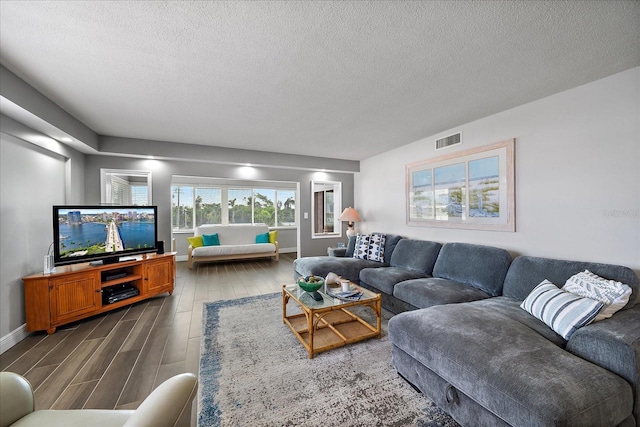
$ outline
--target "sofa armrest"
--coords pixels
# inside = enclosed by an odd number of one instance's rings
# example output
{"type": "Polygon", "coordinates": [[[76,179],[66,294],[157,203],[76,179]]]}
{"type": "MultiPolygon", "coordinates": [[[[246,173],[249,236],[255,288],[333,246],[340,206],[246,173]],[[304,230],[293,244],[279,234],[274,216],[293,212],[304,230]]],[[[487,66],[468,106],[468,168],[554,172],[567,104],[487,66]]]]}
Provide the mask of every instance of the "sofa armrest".
{"type": "Polygon", "coordinates": [[[34,411],[35,407],[33,392],[32,388],[29,382],[22,376],[12,372],[0,372],[0,402],[2,402],[0,410],[0,427],[8,426],[25,416],[34,411]]]}
{"type": "Polygon", "coordinates": [[[183,373],[175,376],[165,381],[158,387],[144,400],[125,424],[124,427],[146,427],[175,426],[185,411],[190,411],[193,398],[194,398],[198,388],[198,382],[196,376],[190,373],[183,373]]]}
{"type": "Polygon", "coordinates": [[[634,413],[637,418],[640,414],[640,305],[631,309],[620,311],[608,319],[597,322],[581,328],[572,335],[566,346],[566,350],[580,357],[612,372],[629,382],[632,387],[635,399],[634,413]]]}
{"type": "Polygon", "coordinates": [[[345,257],[347,249],[346,247],[344,248],[328,248],[328,254],[329,256],[338,257],[345,257]]]}

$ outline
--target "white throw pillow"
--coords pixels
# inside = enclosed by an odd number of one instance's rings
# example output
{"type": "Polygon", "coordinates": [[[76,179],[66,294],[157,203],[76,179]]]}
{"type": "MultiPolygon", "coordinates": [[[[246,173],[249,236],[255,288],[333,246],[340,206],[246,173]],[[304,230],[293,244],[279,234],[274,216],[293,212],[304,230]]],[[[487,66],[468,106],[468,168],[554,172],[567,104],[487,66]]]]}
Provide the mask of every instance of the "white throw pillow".
{"type": "Polygon", "coordinates": [[[568,279],[562,289],[582,297],[590,298],[602,302],[604,307],[594,321],[602,320],[610,317],[626,305],[633,290],[627,285],[616,281],[603,278],[587,270],[574,275],[568,279]]]}
{"type": "Polygon", "coordinates": [[[568,341],[572,334],[578,329],[591,323],[603,307],[603,303],[589,298],[582,298],[574,294],[562,290],[546,279],[536,286],[522,303],[521,307],[553,329],[558,334],[568,341]]]}

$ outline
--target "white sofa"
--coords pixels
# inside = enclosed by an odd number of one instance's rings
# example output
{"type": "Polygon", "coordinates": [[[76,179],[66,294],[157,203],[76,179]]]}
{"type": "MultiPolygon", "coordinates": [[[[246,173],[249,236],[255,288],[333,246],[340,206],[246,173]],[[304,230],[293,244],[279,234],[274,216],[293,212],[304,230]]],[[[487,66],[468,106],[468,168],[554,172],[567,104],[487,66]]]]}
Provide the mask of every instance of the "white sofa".
{"type": "Polygon", "coordinates": [[[188,251],[188,268],[192,268],[195,263],[225,260],[247,259],[265,257],[273,257],[277,262],[279,259],[279,249],[278,242],[270,243],[255,243],[257,235],[269,232],[268,225],[203,225],[195,228],[193,237],[218,233],[220,245],[195,247],[189,244],[188,251]]]}

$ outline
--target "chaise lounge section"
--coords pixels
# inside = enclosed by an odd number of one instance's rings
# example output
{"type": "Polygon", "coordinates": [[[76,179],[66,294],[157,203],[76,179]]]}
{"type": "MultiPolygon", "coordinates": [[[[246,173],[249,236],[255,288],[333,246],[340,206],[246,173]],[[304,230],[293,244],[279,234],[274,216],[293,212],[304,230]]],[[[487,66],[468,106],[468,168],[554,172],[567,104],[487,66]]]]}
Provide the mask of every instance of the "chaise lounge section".
{"type": "Polygon", "coordinates": [[[505,279],[501,296],[460,304],[438,305],[423,309],[401,313],[390,320],[389,329],[394,365],[399,373],[463,425],[560,426],[635,426],[639,416],[640,354],[640,306],[636,306],[640,287],[637,275],[626,267],[602,264],[518,256],[511,265],[505,279]],[[625,308],[609,318],[580,328],[566,340],[543,322],[519,306],[534,288],[545,279],[562,286],[569,277],[587,269],[601,277],[627,283],[633,291],[625,308]]]}

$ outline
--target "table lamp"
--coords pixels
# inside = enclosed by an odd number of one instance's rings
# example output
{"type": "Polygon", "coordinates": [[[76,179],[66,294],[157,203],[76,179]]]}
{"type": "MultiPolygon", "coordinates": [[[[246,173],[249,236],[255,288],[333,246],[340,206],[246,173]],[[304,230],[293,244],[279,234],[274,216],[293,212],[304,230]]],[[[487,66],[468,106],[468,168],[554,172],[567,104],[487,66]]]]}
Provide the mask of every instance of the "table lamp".
{"type": "Polygon", "coordinates": [[[351,207],[347,207],[341,214],[339,219],[342,221],[348,221],[348,228],[345,234],[350,237],[356,234],[354,227],[354,222],[360,222],[361,220],[357,211],[351,207]]]}

